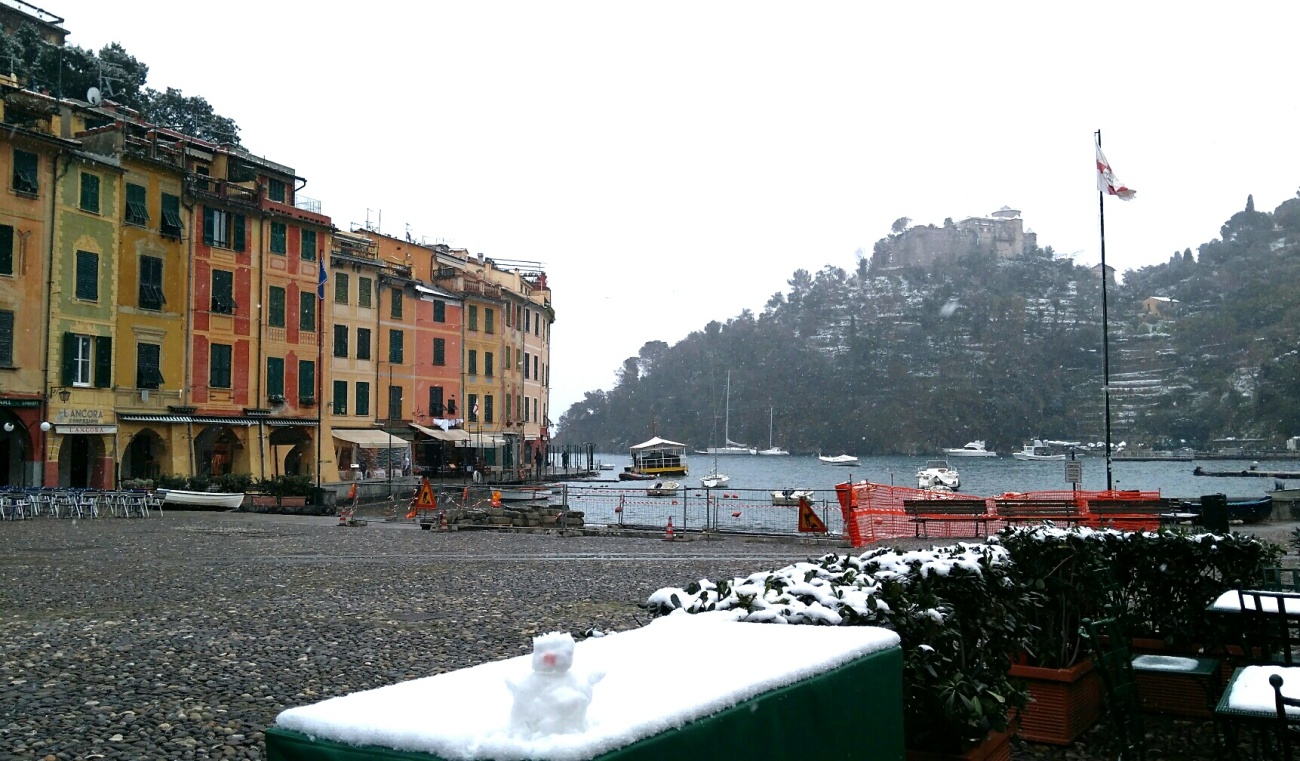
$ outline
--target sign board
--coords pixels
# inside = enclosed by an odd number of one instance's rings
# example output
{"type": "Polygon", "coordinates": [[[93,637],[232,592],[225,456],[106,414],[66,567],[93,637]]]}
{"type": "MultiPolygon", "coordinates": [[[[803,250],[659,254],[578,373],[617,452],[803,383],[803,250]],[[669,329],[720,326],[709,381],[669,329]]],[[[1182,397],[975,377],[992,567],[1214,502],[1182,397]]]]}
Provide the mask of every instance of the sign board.
{"type": "Polygon", "coordinates": [[[801,498],[799,506],[798,530],[801,532],[812,533],[827,533],[827,526],[815,512],[807,500],[801,498]]]}
{"type": "Polygon", "coordinates": [[[425,477],[417,497],[415,504],[417,508],[431,508],[436,507],[436,502],[431,485],[427,477],[425,477]]]}
{"type": "Polygon", "coordinates": [[[53,422],[57,424],[80,425],[103,425],[104,412],[99,409],[73,408],[65,408],[57,411],[53,422]]]}
{"type": "Polygon", "coordinates": [[[1065,463],[1065,481],[1069,483],[1077,485],[1082,483],[1083,462],[1078,460],[1067,460],[1065,463]]]}
{"type": "Polygon", "coordinates": [[[21,408],[38,408],[42,405],[40,399],[28,399],[0,397],[0,407],[21,408]]]}
{"type": "Polygon", "coordinates": [[[113,434],[117,432],[117,425],[55,425],[55,432],[61,435],[80,434],[113,434]]]}

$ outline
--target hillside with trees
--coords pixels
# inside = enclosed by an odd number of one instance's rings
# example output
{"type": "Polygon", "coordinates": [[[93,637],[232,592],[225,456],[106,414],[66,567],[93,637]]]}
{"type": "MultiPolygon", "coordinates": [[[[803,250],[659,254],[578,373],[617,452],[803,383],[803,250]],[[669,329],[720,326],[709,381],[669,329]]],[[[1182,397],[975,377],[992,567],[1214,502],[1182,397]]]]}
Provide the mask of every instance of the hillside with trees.
{"type": "MultiPolygon", "coordinates": [[[[980,437],[1005,452],[1032,436],[1088,441],[1103,440],[1101,288],[1100,273],[1056,256],[1051,248],[1032,248],[1014,259],[972,254],[940,269],[875,267],[863,256],[854,272],[828,266],[815,273],[799,269],[758,315],[747,311],[723,323],[711,322],[673,346],[654,340],[624,362],[611,389],[590,391],[559,419],[561,442],[594,442],[600,450],[619,451],[656,433],[702,448],[722,438],[723,387],[731,370],[730,435],[735,440],[766,446],[770,407],[774,410],[777,443],[794,452],[925,453],[980,437]]],[[[1300,209],[1299,197],[1269,213],[1255,211],[1252,199],[1223,225],[1220,238],[1171,257],[1170,262],[1126,273],[1122,283],[1108,286],[1114,440],[1155,447],[1198,446],[1225,436],[1269,438],[1275,445],[1300,431],[1300,209]],[[1154,296],[1165,306],[1154,314],[1148,305],[1154,296]]]]}

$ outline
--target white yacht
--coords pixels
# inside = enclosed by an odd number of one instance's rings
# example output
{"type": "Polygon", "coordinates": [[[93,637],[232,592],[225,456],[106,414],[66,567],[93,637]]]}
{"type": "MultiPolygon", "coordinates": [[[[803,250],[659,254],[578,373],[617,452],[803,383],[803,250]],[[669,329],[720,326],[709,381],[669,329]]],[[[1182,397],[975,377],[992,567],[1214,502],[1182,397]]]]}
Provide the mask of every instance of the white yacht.
{"type": "Polygon", "coordinates": [[[928,460],[924,468],[917,471],[918,489],[932,489],[941,488],[947,490],[955,490],[960,487],[960,478],[958,472],[950,467],[946,460],[928,460]]]}
{"type": "Polygon", "coordinates": [[[981,440],[976,440],[966,443],[962,448],[943,448],[942,451],[945,456],[950,457],[997,457],[997,453],[986,449],[985,441],[981,440]]]}
{"type": "Polygon", "coordinates": [[[1021,451],[1013,453],[1013,457],[1018,460],[1027,461],[1063,461],[1067,458],[1064,453],[1056,454],[1052,453],[1050,449],[1042,440],[1034,439],[1032,442],[1024,444],[1021,451]]]}

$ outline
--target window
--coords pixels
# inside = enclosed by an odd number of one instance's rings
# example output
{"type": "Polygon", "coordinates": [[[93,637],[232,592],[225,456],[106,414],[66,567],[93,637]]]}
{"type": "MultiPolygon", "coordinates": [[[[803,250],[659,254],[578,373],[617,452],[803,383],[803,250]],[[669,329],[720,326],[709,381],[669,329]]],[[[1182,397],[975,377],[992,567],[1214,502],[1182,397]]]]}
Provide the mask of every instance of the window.
{"type": "Polygon", "coordinates": [[[163,217],[159,232],[164,236],[176,238],[180,238],[183,228],[180,213],[180,201],[179,196],[166,193],[161,193],[161,209],[163,217]]]}
{"type": "Polygon", "coordinates": [[[357,328],[357,337],[356,358],[360,360],[371,360],[371,330],[367,328],[357,328]]]}
{"type": "Polygon", "coordinates": [[[140,276],[138,300],[139,308],[151,310],[161,310],[166,301],[163,292],[163,260],[157,257],[143,256],[140,259],[140,276]]]}
{"type": "Polygon", "coordinates": [[[210,363],[209,386],[213,388],[229,389],[231,384],[232,346],[214,343],[210,347],[210,363]]]}
{"type": "Polygon", "coordinates": [[[531,378],[529,360],[530,362],[530,355],[525,351],[523,362],[524,377],[526,381],[531,378]]]}
{"type": "Polygon", "coordinates": [[[358,284],[358,307],[371,308],[372,304],[372,296],[373,282],[371,278],[365,277],[359,277],[358,284]]]}
{"type": "Polygon", "coordinates": [[[538,364],[539,358],[537,355],[533,355],[532,359],[533,361],[533,378],[537,380],[542,379],[538,372],[538,364]]]}
{"type": "Polygon", "coordinates": [[[223,210],[205,207],[204,212],[204,243],[211,246],[230,248],[229,213],[223,210]]]}
{"type": "Polygon", "coordinates": [[[477,350],[472,349],[468,351],[467,368],[467,374],[473,376],[477,375],[478,355],[477,350]]]}
{"type": "Polygon", "coordinates": [[[446,364],[445,359],[445,339],[436,337],[433,341],[433,360],[432,364],[436,366],[442,366],[446,364]]]}
{"type": "Polygon", "coordinates": [[[332,413],[336,415],[347,415],[348,400],[347,398],[348,390],[348,385],[347,381],[339,380],[335,380],[332,385],[333,391],[333,400],[332,413]]]}
{"type": "Polygon", "coordinates": [[[272,222],[270,226],[270,252],[274,254],[285,254],[287,251],[287,228],[284,223],[276,222],[272,222]]]}
{"type": "Polygon", "coordinates": [[[335,271],[334,275],[335,281],[335,302],[341,304],[349,304],[349,274],[335,271]]]}
{"type": "Polygon", "coordinates": [[[403,308],[403,290],[394,287],[391,291],[391,311],[390,316],[394,319],[402,320],[403,308]]]}
{"type": "Polygon", "coordinates": [[[9,310],[0,310],[0,367],[13,367],[14,312],[9,310]]]}
{"type": "Polygon", "coordinates": [[[333,334],[333,356],[345,358],[348,356],[348,350],[349,328],[345,325],[335,324],[333,334]]]}
{"type": "Polygon", "coordinates": [[[468,394],[468,402],[466,410],[467,420],[471,422],[478,422],[478,398],[477,394],[468,394]]]}
{"type": "Polygon", "coordinates": [[[9,225],[0,225],[0,274],[13,275],[13,258],[15,234],[14,228],[9,225]]]}
{"type": "Polygon", "coordinates": [[[267,195],[269,200],[280,203],[286,203],[286,185],[282,180],[274,179],[268,179],[267,195]]]}
{"type": "Polygon", "coordinates": [[[126,208],[125,221],[129,224],[142,226],[146,224],[149,218],[147,209],[146,188],[142,185],[126,183],[126,208]]]}
{"type": "Polygon", "coordinates": [[[369,396],[370,383],[366,382],[356,382],[355,398],[355,414],[359,416],[367,416],[370,414],[369,405],[370,401],[369,396]]]}
{"type": "Polygon", "coordinates": [[[388,388],[388,420],[402,420],[402,415],[403,387],[391,384],[388,388]]]}
{"type": "Polygon", "coordinates": [[[526,308],[524,311],[524,332],[528,332],[531,328],[531,310],[526,308]]]}
{"type": "Polygon", "coordinates": [[[494,377],[494,356],[492,352],[488,352],[484,351],[484,373],[486,377],[494,377]]]}
{"type": "Polygon", "coordinates": [[[275,286],[269,286],[268,311],[268,326],[282,328],[286,327],[286,292],[284,288],[275,286]]]}
{"type": "Polygon", "coordinates": [[[71,364],[71,376],[67,381],[68,385],[87,387],[91,386],[92,376],[92,336],[65,334],[67,338],[64,347],[70,349],[70,354],[67,359],[71,364]]]}
{"type": "Polygon", "coordinates": [[[446,322],[446,303],[441,300],[434,300],[433,305],[433,318],[435,322],[446,322]]]}
{"type": "Polygon", "coordinates": [[[522,403],[522,397],[517,395],[516,400],[517,407],[522,404],[522,418],[524,422],[528,422],[529,419],[528,414],[528,406],[526,403],[522,403]]]}
{"type": "Polygon", "coordinates": [[[316,393],[315,361],[300,360],[298,371],[298,400],[300,405],[307,405],[314,404],[316,393]]]}
{"type": "Polygon", "coordinates": [[[535,396],[532,401],[533,403],[533,416],[536,421],[541,422],[541,418],[537,414],[537,409],[538,401],[535,396]]]}
{"type": "Polygon", "coordinates": [[[300,240],[300,255],[302,260],[309,261],[315,261],[317,257],[317,232],[314,230],[302,229],[300,240]]]}
{"type": "Polygon", "coordinates": [[[13,154],[12,189],[18,193],[35,196],[39,192],[38,177],[38,158],[36,154],[14,148],[13,154]]]}
{"type": "Polygon", "coordinates": [[[268,357],[266,369],[266,386],[268,399],[273,403],[285,401],[284,384],[284,373],[285,367],[283,358],[275,357],[268,357]]]}
{"type": "Polygon", "coordinates": [[[225,270],[213,269],[212,274],[212,288],[211,311],[220,314],[233,314],[236,308],[236,304],[233,297],[233,273],[225,270]]]}
{"type": "Polygon", "coordinates": [[[431,386],[429,390],[429,414],[434,417],[440,417],[444,414],[443,407],[443,387],[439,386],[431,386]]]}
{"type": "Polygon", "coordinates": [[[403,360],[403,331],[394,329],[390,331],[390,337],[389,356],[388,361],[392,364],[402,364],[403,360]]]}
{"type": "Polygon", "coordinates": [[[504,356],[502,365],[504,373],[508,373],[512,368],[511,357],[512,348],[508,346],[504,348],[504,356]]]}
{"type": "Polygon", "coordinates": [[[98,254],[82,251],[76,251],[75,294],[77,299],[92,301],[98,301],[98,254]]]}
{"type": "Polygon", "coordinates": [[[494,334],[494,319],[495,311],[489,307],[484,310],[484,330],[486,334],[494,334]]]}
{"type": "Polygon", "coordinates": [[[456,403],[454,397],[448,399],[446,406],[446,414],[449,416],[454,416],[456,413],[456,403]]]}
{"type": "Polygon", "coordinates": [[[299,329],[304,332],[316,332],[316,310],[317,294],[311,291],[303,291],[299,293],[300,299],[300,321],[299,329]]]}
{"type": "Polygon", "coordinates": [[[494,418],[494,397],[490,394],[484,396],[484,422],[488,423],[492,423],[494,418]]]}
{"type": "Polygon", "coordinates": [[[478,307],[474,305],[468,306],[467,329],[473,331],[478,331],[478,307]]]}
{"type": "Polygon", "coordinates": [[[97,175],[87,172],[80,172],[80,188],[79,209],[98,215],[100,208],[100,179],[97,175]]]}
{"type": "Polygon", "coordinates": [[[157,344],[139,343],[137,347],[137,370],[136,387],[142,389],[158,389],[163,382],[160,366],[160,358],[161,346],[157,344]]]}

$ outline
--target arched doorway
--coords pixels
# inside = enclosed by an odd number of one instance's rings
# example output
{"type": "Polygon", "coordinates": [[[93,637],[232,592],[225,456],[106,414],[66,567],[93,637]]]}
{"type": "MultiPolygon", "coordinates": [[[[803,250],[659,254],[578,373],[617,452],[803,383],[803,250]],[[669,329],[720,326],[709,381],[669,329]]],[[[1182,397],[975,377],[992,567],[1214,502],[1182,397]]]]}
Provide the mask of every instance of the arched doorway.
{"type": "Polygon", "coordinates": [[[30,486],[27,475],[28,469],[27,462],[31,459],[32,445],[30,431],[18,417],[8,410],[0,410],[0,486],[30,486]]]}
{"type": "Polygon", "coordinates": [[[77,488],[98,488],[104,485],[100,469],[104,459],[104,445],[101,436],[86,434],[70,434],[61,437],[58,456],[59,482],[60,487],[77,488]]]}
{"type": "Polygon", "coordinates": [[[314,469],[314,443],[311,435],[304,427],[292,426],[279,427],[270,434],[269,439],[274,466],[273,475],[307,475],[309,470],[314,469]]]}
{"type": "Polygon", "coordinates": [[[231,473],[236,459],[244,448],[237,434],[231,427],[222,425],[208,425],[195,438],[194,442],[196,475],[203,475],[215,477],[231,473]]]}
{"type": "Polygon", "coordinates": [[[166,451],[166,441],[154,430],[147,428],[135,433],[123,451],[120,466],[120,480],[141,479],[156,480],[161,473],[166,451]]]}

